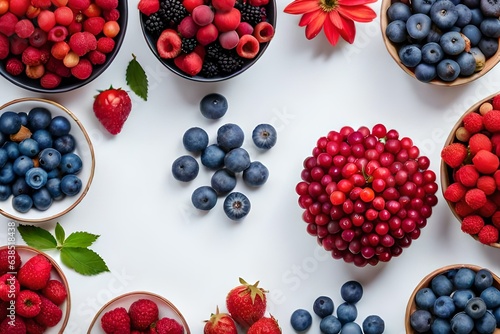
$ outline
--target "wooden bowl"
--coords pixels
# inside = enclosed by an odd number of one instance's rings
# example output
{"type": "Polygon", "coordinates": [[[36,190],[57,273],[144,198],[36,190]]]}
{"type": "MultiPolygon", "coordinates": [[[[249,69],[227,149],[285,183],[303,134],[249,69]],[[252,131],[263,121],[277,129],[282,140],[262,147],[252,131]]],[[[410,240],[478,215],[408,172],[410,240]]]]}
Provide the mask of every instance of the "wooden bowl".
{"type": "MultiPolygon", "coordinates": [[[[478,102],[472,106],[459,118],[457,122],[451,130],[445,142],[444,147],[454,142],[458,141],[455,137],[455,133],[457,129],[463,125],[463,119],[468,113],[472,112],[476,112],[483,103],[488,102],[492,100],[494,96],[498,95],[500,93],[496,93],[489,96],[478,102]]],[[[453,169],[446,164],[442,159],[441,161],[440,169],[441,189],[443,194],[450,184],[454,182],[453,179],[453,169]]],[[[452,202],[446,200],[448,206],[453,214],[461,224],[463,218],[459,216],[455,210],[452,202]]],[[[488,245],[495,248],[500,248],[500,243],[494,243],[488,245]]],[[[477,235],[472,235],[470,236],[479,242],[477,235]]],[[[490,220],[486,219],[485,221],[491,223],[491,218],[490,220]]]]}
{"type": "MultiPolygon", "coordinates": [[[[430,283],[433,278],[450,270],[463,268],[467,268],[471,269],[477,273],[480,269],[487,269],[476,265],[468,264],[456,264],[442,267],[432,272],[423,278],[420,282],[415,288],[410,297],[406,308],[405,317],[405,324],[406,334],[419,334],[411,327],[410,320],[410,316],[417,308],[415,301],[415,297],[418,291],[423,288],[429,287],[430,283]]],[[[500,279],[497,275],[490,271],[492,275],[494,280],[493,285],[499,289],[500,289],[500,279]]],[[[494,334],[500,334],[500,328],[497,328],[494,332],[494,334]]]]}
{"type": "MultiPolygon", "coordinates": [[[[400,45],[394,43],[388,39],[385,33],[386,28],[389,23],[389,20],[387,14],[387,10],[393,2],[403,2],[412,4],[410,0],[401,1],[397,0],[382,0],[380,15],[380,24],[383,40],[388,52],[401,69],[416,80],[418,80],[415,76],[414,71],[410,68],[406,67],[399,59],[398,52],[400,45]]],[[[500,46],[496,53],[488,59],[487,59],[484,67],[481,71],[477,72],[470,76],[466,77],[459,77],[453,81],[449,82],[444,81],[438,78],[434,79],[427,83],[439,86],[457,86],[469,83],[481,77],[493,68],[500,60],[500,46]]]]}
{"type": "Polygon", "coordinates": [[[184,329],[184,334],[191,334],[188,324],[184,317],[174,304],[165,298],[155,293],[144,291],[136,291],[134,292],[129,292],[114,298],[101,307],[101,309],[97,312],[88,329],[87,334],[105,334],[100,323],[102,316],[107,312],[118,307],[123,307],[128,310],[131,304],[139,299],[149,299],[153,301],[158,305],[160,318],[167,317],[174,319],[182,325],[184,329]]]}

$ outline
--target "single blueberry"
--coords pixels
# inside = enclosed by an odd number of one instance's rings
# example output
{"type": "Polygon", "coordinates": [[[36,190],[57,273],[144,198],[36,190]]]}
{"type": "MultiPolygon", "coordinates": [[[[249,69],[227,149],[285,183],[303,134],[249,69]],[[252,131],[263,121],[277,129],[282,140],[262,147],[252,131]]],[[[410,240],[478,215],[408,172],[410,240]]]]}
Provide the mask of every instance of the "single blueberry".
{"type": "Polygon", "coordinates": [[[50,122],[50,123],[47,129],[54,136],[60,136],[64,135],[69,134],[69,133],[71,129],[71,124],[66,117],[62,116],[55,116],[50,122]]]}
{"type": "Polygon", "coordinates": [[[50,194],[53,199],[56,200],[63,198],[64,194],[61,189],[61,179],[57,178],[49,178],[46,184],[46,187],[50,194]]]}
{"type": "Polygon", "coordinates": [[[439,43],[444,52],[449,55],[455,56],[459,54],[465,50],[466,44],[465,40],[459,32],[453,31],[448,31],[442,35],[439,43]]]}
{"type": "Polygon", "coordinates": [[[21,213],[25,213],[29,211],[33,206],[33,201],[32,197],[26,194],[20,194],[22,195],[13,196],[12,201],[12,205],[15,210],[21,213]]]}
{"type": "Polygon", "coordinates": [[[65,154],[70,153],[74,151],[76,147],[76,141],[72,134],[68,134],[60,136],[53,140],[53,148],[57,150],[62,154],[65,154]]]}
{"type": "Polygon", "coordinates": [[[12,189],[9,185],[1,184],[0,185],[0,201],[4,201],[6,200],[13,194],[12,189]]]}
{"type": "Polygon", "coordinates": [[[193,180],[197,177],[199,170],[199,165],[195,158],[189,155],[184,155],[174,160],[171,170],[173,175],[175,179],[184,182],[188,182],[193,180]]]}
{"type": "Polygon", "coordinates": [[[391,22],[396,20],[400,20],[405,21],[412,15],[412,11],[410,7],[406,4],[402,2],[395,2],[391,4],[387,10],[387,16],[390,21],[391,22]]]}
{"type": "Polygon", "coordinates": [[[28,170],[34,167],[34,163],[32,158],[24,155],[20,155],[13,163],[13,170],[16,175],[20,176],[24,176],[28,170]]]}
{"type": "Polygon", "coordinates": [[[5,185],[9,184],[15,180],[16,175],[13,169],[13,165],[14,164],[9,161],[4,166],[0,168],[0,184],[5,184],[5,185]]]}
{"type": "Polygon", "coordinates": [[[192,152],[200,152],[204,150],[208,145],[209,139],[208,135],[205,130],[198,127],[193,127],[185,131],[182,139],[184,147],[187,151],[192,152]]]}
{"type": "Polygon", "coordinates": [[[431,289],[427,287],[419,290],[417,292],[415,296],[415,302],[418,308],[426,310],[431,310],[437,298],[432,289],[431,289]]]}
{"type": "Polygon", "coordinates": [[[499,44],[497,39],[483,36],[479,42],[478,45],[479,49],[482,51],[486,58],[490,58],[491,57],[497,52],[499,44]]]}
{"type": "Polygon", "coordinates": [[[442,35],[442,33],[443,32],[432,29],[431,30],[425,40],[426,43],[432,42],[439,43],[440,39],[442,35]]]}
{"type": "Polygon", "coordinates": [[[434,79],[436,78],[437,74],[436,66],[432,64],[422,63],[420,63],[420,64],[416,66],[414,70],[415,76],[419,81],[424,82],[429,82],[434,79]]]}
{"type": "Polygon", "coordinates": [[[315,300],[313,304],[313,312],[321,318],[323,318],[334,313],[334,303],[333,301],[330,297],[326,296],[320,296],[315,299],[315,300]]]}
{"type": "Polygon", "coordinates": [[[497,323],[497,327],[500,327],[500,307],[498,307],[492,310],[492,314],[493,314],[495,318],[497,323]]]}
{"type": "Polygon", "coordinates": [[[40,150],[42,150],[45,148],[52,147],[53,145],[53,139],[51,134],[45,129],[39,129],[34,132],[31,137],[33,139],[37,142],[40,150]]]}
{"type": "Polygon", "coordinates": [[[365,318],[365,319],[362,324],[362,327],[364,334],[381,334],[384,332],[385,328],[385,323],[383,319],[379,316],[377,315],[370,315],[365,318]]]}
{"type": "Polygon", "coordinates": [[[480,2],[480,8],[483,13],[485,16],[494,17],[499,17],[500,15],[500,1],[482,0],[480,2]]]}
{"type": "Polygon", "coordinates": [[[339,334],[342,328],[342,325],[340,321],[336,316],[332,315],[329,315],[321,319],[320,324],[320,329],[321,333],[328,334],[339,334]]]}
{"type": "Polygon", "coordinates": [[[224,150],[228,151],[234,148],[238,148],[242,146],[244,139],[244,133],[242,129],[237,125],[232,123],[228,123],[221,126],[217,131],[217,144],[224,150]]]}
{"type": "Polygon", "coordinates": [[[455,26],[462,28],[469,24],[471,22],[472,18],[472,12],[470,8],[464,4],[460,3],[455,6],[455,8],[458,14],[458,18],[456,22],[455,21],[455,26]]]}
{"type": "Polygon", "coordinates": [[[385,33],[387,37],[391,42],[395,43],[399,43],[404,42],[407,38],[406,26],[406,22],[401,20],[396,20],[391,22],[386,26],[385,33]]]}
{"type": "Polygon", "coordinates": [[[494,309],[500,306],[500,292],[496,287],[492,286],[490,286],[482,291],[479,296],[479,297],[483,299],[488,309],[494,309]]]}
{"type": "Polygon", "coordinates": [[[12,160],[16,159],[20,154],[19,147],[18,143],[10,141],[7,141],[3,146],[3,147],[6,151],[9,159],[12,160]]]}
{"type": "Polygon", "coordinates": [[[475,327],[476,331],[480,334],[487,334],[494,333],[497,327],[496,319],[494,315],[489,311],[487,311],[483,316],[475,321],[475,327]]]}
{"type": "Polygon", "coordinates": [[[453,283],[447,276],[443,274],[440,274],[432,278],[430,286],[431,288],[438,297],[443,295],[450,296],[454,289],[453,283]]]}
{"type": "Polygon", "coordinates": [[[269,176],[269,170],[265,165],[258,161],[252,161],[248,167],[243,171],[242,176],[244,181],[248,186],[257,187],[261,186],[266,183],[269,176]]]}
{"type": "Polygon", "coordinates": [[[492,38],[499,38],[500,36],[500,21],[496,16],[495,18],[491,17],[486,17],[481,23],[479,27],[483,35],[492,38]]]}
{"type": "Polygon", "coordinates": [[[451,59],[444,59],[438,63],[436,67],[436,71],[437,75],[441,80],[449,82],[454,80],[459,76],[460,72],[460,68],[459,64],[455,61],[451,59]]]}
{"type": "Polygon", "coordinates": [[[452,298],[457,309],[462,310],[464,310],[466,306],[468,301],[472,298],[476,297],[476,296],[473,290],[470,289],[460,290],[461,289],[454,291],[452,295],[452,298]]]}
{"type": "Polygon", "coordinates": [[[290,319],[290,323],[293,329],[298,332],[302,332],[305,331],[311,327],[312,323],[312,317],[309,311],[308,311],[304,309],[296,309],[292,314],[290,319]]]}
{"type": "Polygon", "coordinates": [[[484,268],[479,270],[476,274],[474,283],[474,287],[479,291],[483,291],[485,289],[489,287],[493,284],[493,277],[490,271],[484,268]]]}
{"type": "Polygon", "coordinates": [[[216,93],[212,93],[203,97],[200,103],[200,110],[203,116],[209,119],[218,119],[224,116],[228,109],[228,104],[227,100],[223,95],[216,93]]]}
{"type": "Polygon", "coordinates": [[[197,209],[207,211],[211,210],[215,206],[217,202],[217,194],[215,190],[211,187],[207,186],[202,186],[195,189],[192,194],[191,199],[193,206],[197,209]]]}
{"type": "Polygon", "coordinates": [[[12,184],[11,188],[12,190],[12,194],[15,196],[22,194],[26,194],[30,195],[31,194],[33,189],[27,184],[25,178],[23,177],[18,177],[12,184]]]}
{"type": "Polygon", "coordinates": [[[23,140],[18,144],[18,148],[21,155],[23,155],[27,156],[31,158],[35,157],[40,151],[39,147],[38,142],[31,138],[27,138],[23,140]]]}
{"type": "Polygon", "coordinates": [[[450,321],[451,328],[454,334],[467,334],[471,333],[474,328],[474,320],[464,312],[459,312],[454,315],[450,321]]]}
{"type": "Polygon", "coordinates": [[[414,0],[411,2],[412,8],[414,13],[419,13],[428,14],[432,5],[437,1],[435,0],[414,0]]]}
{"type": "Polygon", "coordinates": [[[455,312],[456,307],[451,296],[439,296],[436,300],[432,311],[435,316],[445,319],[451,317],[455,312]]]}
{"type": "Polygon", "coordinates": [[[39,157],[39,161],[40,167],[41,167],[47,171],[53,170],[53,169],[58,167],[61,162],[62,156],[61,158],[61,153],[57,150],[53,148],[45,148],[40,152],[39,157]]]}
{"type": "Polygon", "coordinates": [[[357,281],[351,280],[343,283],[340,290],[341,296],[342,298],[345,302],[354,304],[361,300],[361,299],[363,295],[363,288],[361,284],[357,281]]]}
{"type": "Polygon", "coordinates": [[[226,152],[216,144],[211,144],[204,149],[201,154],[200,158],[202,165],[210,169],[218,169],[224,166],[224,159],[226,152]]]}
{"type": "Polygon", "coordinates": [[[431,332],[434,334],[452,334],[451,325],[448,319],[436,318],[435,317],[431,325],[431,332]]]}
{"type": "Polygon", "coordinates": [[[472,8],[471,11],[472,14],[471,21],[470,23],[478,27],[480,26],[480,24],[484,18],[483,12],[482,12],[480,8],[472,8]]]}
{"type": "Polygon", "coordinates": [[[225,199],[223,205],[223,209],[228,218],[236,221],[241,219],[245,217],[249,212],[251,208],[251,204],[247,196],[239,192],[233,192],[228,194],[225,199]]]}
{"type": "Polygon", "coordinates": [[[411,313],[410,318],[410,324],[413,329],[419,333],[424,333],[430,330],[432,322],[432,315],[429,311],[425,310],[418,310],[418,309],[411,313]]]}
{"type": "MultiPolygon", "coordinates": [[[[406,29],[409,36],[416,40],[421,40],[427,37],[432,27],[432,23],[431,19],[428,15],[421,13],[416,13],[411,15],[406,22],[406,29]]],[[[446,0],[440,0],[443,1],[448,1],[446,0]]]]}
{"type": "Polygon", "coordinates": [[[41,107],[35,107],[28,112],[28,128],[33,132],[40,129],[44,129],[48,127],[52,119],[52,117],[51,113],[48,109],[41,107]]]}
{"type": "Polygon", "coordinates": [[[421,62],[422,58],[422,51],[418,45],[412,44],[408,44],[401,47],[398,52],[398,55],[403,65],[404,65],[411,68],[416,66],[421,62]]]}
{"type": "Polygon", "coordinates": [[[225,168],[223,168],[218,170],[212,175],[211,180],[211,187],[215,190],[218,195],[222,195],[227,194],[235,188],[237,182],[236,177],[234,173],[225,168]]]}
{"type": "Polygon", "coordinates": [[[434,42],[429,42],[425,44],[424,44],[421,49],[422,59],[423,62],[429,64],[435,64],[442,60],[444,56],[444,53],[441,47],[438,43],[434,42]]]}
{"type": "Polygon", "coordinates": [[[47,210],[52,204],[53,200],[48,191],[45,187],[42,187],[42,188],[35,190],[32,195],[33,205],[37,210],[43,211],[47,210]]]}
{"type": "Polygon", "coordinates": [[[476,272],[469,268],[460,268],[453,279],[454,286],[458,289],[468,289],[472,287],[474,283],[476,272]]]}
{"type": "Polygon", "coordinates": [[[353,322],[348,322],[343,325],[341,331],[342,334],[363,334],[361,327],[357,323],[353,322]]]}
{"type": "Polygon", "coordinates": [[[61,156],[60,161],[59,167],[62,173],[69,174],[77,174],[82,170],[83,164],[83,163],[81,159],[77,154],[73,153],[68,153],[61,156]]]}
{"type": "Polygon", "coordinates": [[[469,39],[471,47],[472,46],[477,46],[480,40],[481,40],[482,34],[480,30],[477,26],[470,24],[463,27],[461,32],[469,39]]]}
{"type": "Polygon", "coordinates": [[[252,132],[252,139],[256,147],[266,150],[272,148],[276,144],[277,140],[277,131],[272,125],[268,124],[258,124],[252,132]]]}
{"type": "Polygon", "coordinates": [[[352,322],[356,320],[358,313],[357,309],[354,303],[344,302],[337,307],[337,317],[343,325],[344,324],[350,322],[352,322]]]}
{"type": "Polygon", "coordinates": [[[35,189],[39,189],[45,185],[48,179],[47,174],[45,170],[39,167],[34,167],[25,172],[25,178],[26,182],[31,188],[35,189]]]}
{"type": "Polygon", "coordinates": [[[473,319],[476,320],[482,317],[486,313],[487,309],[485,302],[480,298],[479,297],[475,297],[470,299],[467,303],[465,308],[465,312],[473,319]]]}
{"type": "Polygon", "coordinates": [[[225,155],[224,160],[224,164],[226,168],[230,171],[234,173],[238,173],[243,171],[250,166],[251,162],[250,157],[248,153],[245,149],[239,147],[231,150],[225,155]]]}
{"type": "Polygon", "coordinates": [[[434,3],[431,7],[429,13],[430,18],[437,27],[442,30],[446,30],[452,28],[455,24],[458,19],[459,15],[457,9],[456,11],[455,5],[452,1],[448,0],[439,0],[434,3]]]}
{"type": "Polygon", "coordinates": [[[26,112],[18,112],[18,116],[19,116],[21,120],[21,124],[26,127],[28,124],[28,116],[26,112]]]}
{"type": "Polygon", "coordinates": [[[74,174],[68,174],[64,176],[63,176],[61,180],[60,185],[61,192],[68,196],[73,196],[78,194],[81,190],[82,186],[82,182],[80,178],[76,175],[74,174]]]}
{"type": "Polygon", "coordinates": [[[21,123],[21,119],[17,113],[13,111],[6,111],[0,115],[0,131],[6,134],[13,134],[17,133],[20,129],[22,125],[21,123]]]}

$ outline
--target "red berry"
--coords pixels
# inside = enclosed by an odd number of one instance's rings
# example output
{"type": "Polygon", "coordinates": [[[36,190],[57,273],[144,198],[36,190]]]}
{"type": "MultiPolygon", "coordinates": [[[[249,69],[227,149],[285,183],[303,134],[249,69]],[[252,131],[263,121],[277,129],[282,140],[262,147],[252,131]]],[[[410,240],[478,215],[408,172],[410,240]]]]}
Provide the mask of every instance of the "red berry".
{"type": "Polygon", "coordinates": [[[181,49],[182,41],[180,37],[175,30],[171,29],[165,29],[161,34],[158,39],[156,45],[160,58],[171,59],[177,57],[181,53],[181,49]]]}
{"type": "Polygon", "coordinates": [[[498,169],[500,162],[499,157],[491,152],[486,150],[479,150],[476,154],[472,159],[472,163],[479,172],[485,174],[492,174],[498,169]]]}
{"type": "Polygon", "coordinates": [[[260,46],[258,40],[252,35],[244,35],[240,37],[238,44],[236,47],[236,51],[239,56],[246,59],[252,59],[256,57],[260,49],[260,46]]]}
{"type": "Polygon", "coordinates": [[[241,12],[237,9],[233,7],[231,10],[222,12],[223,11],[216,11],[214,18],[214,23],[217,28],[219,32],[224,32],[233,30],[237,30],[236,29],[241,21],[241,12]]]}
{"type": "Polygon", "coordinates": [[[499,231],[495,226],[491,225],[485,225],[478,234],[478,239],[481,243],[486,244],[488,245],[493,243],[497,243],[499,238],[499,231]]]}
{"type": "Polygon", "coordinates": [[[268,42],[274,37],[274,33],[275,33],[273,25],[266,21],[261,21],[263,22],[258,23],[254,28],[253,34],[260,43],[263,43],[268,42]]]}
{"type": "Polygon", "coordinates": [[[441,157],[446,164],[451,167],[455,168],[461,165],[467,156],[467,149],[464,144],[460,143],[453,143],[444,147],[441,152],[441,157]]]}
{"type": "Polygon", "coordinates": [[[478,151],[483,150],[491,151],[493,147],[492,143],[488,136],[482,133],[476,133],[469,138],[469,150],[472,155],[475,155],[478,151]]]}
{"type": "Polygon", "coordinates": [[[481,216],[477,215],[469,215],[465,217],[464,217],[462,221],[461,228],[462,231],[469,234],[474,235],[478,233],[483,227],[485,225],[484,220],[481,216]]]}
{"type": "Polygon", "coordinates": [[[463,117],[463,125],[466,130],[471,134],[477,133],[481,131],[484,127],[482,117],[479,113],[473,112],[469,113],[463,117]]]}
{"type": "Polygon", "coordinates": [[[492,133],[499,132],[500,130],[500,110],[496,109],[495,109],[488,111],[483,117],[483,121],[485,129],[492,133]]]}

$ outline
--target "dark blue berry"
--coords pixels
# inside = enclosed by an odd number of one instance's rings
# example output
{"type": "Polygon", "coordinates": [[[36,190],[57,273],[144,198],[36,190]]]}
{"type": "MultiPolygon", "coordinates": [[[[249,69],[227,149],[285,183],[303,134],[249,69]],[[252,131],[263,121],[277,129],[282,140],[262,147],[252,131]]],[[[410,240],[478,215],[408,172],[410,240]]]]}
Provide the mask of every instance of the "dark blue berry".
{"type": "Polygon", "coordinates": [[[272,148],[276,144],[277,140],[277,131],[272,125],[268,124],[258,124],[254,129],[252,133],[252,139],[254,143],[258,148],[266,150],[272,148]]]}
{"type": "Polygon", "coordinates": [[[69,133],[71,129],[71,124],[66,117],[62,116],[55,116],[50,122],[49,126],[48,127],[48,131],[54,136],[60,136],[69,134],[69,133]]]}
{"type": "Polygon", "coordinates": [[[352,280],[344,283],[341,287],[340,291],[342,299],[347,302],[352,304],[356,303],[360,300],[361,300],[363,293],[363,288],[361,284],[357,281],[352,280]]]}
{"type": "Polygon", "coordinates": [[[447,319],[438,318],[434,318],[434,319],[431,326],[431,332],[434,334],[448,334],[452,333],[450,321],[447,319]]]}
{"type": "Polygon", "coordinates": [[[339,334],[342,328],[342,325],[340,321],[336,316],[332,315],[329,315],[321,319],[320,323],[320,327],[321,333],[328,334],[339,334]]]}
{"type": "Polygon", "coordinates": [[[249,212],[251,208],[251,204],[247,196],[239,192],[233,192],[226,196],[223,205],[223,209],[228,218],[232,220],[239,220],[245,217],[249,212]]]}
{"type": "Polygon", "coordinates": [[[250,186],[256,187],[261,186],[266,183],[269,176],[269,170],[265,165],[258,161],[253,161],[243,172],[242,177],[245,183],[250,186]]]}
{"type": "Polygon", "coordinates": [[[224,159],[226,152],[216,144],[213,144],[206,147],[202,152],[200,158],[202,164],[206,167],[210,169],[218,169],[224,166],[224,159]]]}
{"type": "Polygon", "coordinates": [[[37,142],[40,150],[53,146],[53,140],[52,136],[47,130],[43,129],[39,129],[34,132],[31,137],[33,139],[37,142]]]}
{"type": "Polygon", "coordinates": [[[363,334],[361,327],[356,323],[354,322],[348,322],[343,325],[341,331],[342,334],[363,334]]]}
{"type": "Polygon", "coordinates": [[[496,319],[494,315],[489,311],[487,311],[481,318],[476,320],[475,323],[475,327],[476,331],[480,334],[487,334],[494,333],[497,327],[496,319]]]}
{"type": "Polygon", "coordinates": [[[0,169],[0,184],[9,184],[14,181],[16,176],[13,169],[13,165],[14,164],[9,161],[1,168],[0,169]]]}
{"type": "Polygon", "coordinates": [[[474,320],[464,312],[459,312],[454,315],[450,321],[451,328],[454,334],[470,334],[474,327],[474,320]]]}
{"type": "Polygon", "coordinates": [[[460,289],[467,289],[471,288],[474,284],[476,273],[476,272],[469,268],[460,268],[457,272],[453,279],[453,282],[455,286],[455,288],[460,289]]]}
{"type": "Polygon", "coordinates": [[[452,298],[449,296],[441,296],[436,299],[433,310],[433,314],[438,317],[445,319],[451,317],[455,312],[456,308],[452,298]]]}
{"type": "Polygon", "coordinates": [[[212,175],[211,180],[211,187],[215,190],[217,194],[221,195],[226,194],[233,190],[235,188],[237,181],[234,173],[224,168],[218,170],[212,175]]]}
{"type": "Polygon", "coordinates": [[[334,303],[333,301],[330,297],[326,296],[320,296],[315,299],[315,300],[313,304],[313,312],[321,318],[323,318],[334,313],[334,303]]]}
{"type": "Polygon", "coordinates": [[[22,194],[31,194],[31,193],[33,189],[27,184],[23,174],[23,176],[22,177],[18,177],[13,183],[11,188],[12,190],[12,194],[15,196],[22,194]]]}
{"type": "Polygon", "coordinates": [[[310,312],[304,309],[296,309],[292,314],[290,319],[290,323],[293,329],[298,332],[302,332],[306,330],[311,327],[312,323],[312,316],[311,316],[310,312]]]}
{"type": "Polygon", "coordinates": [[[49,178],[46,184],[46,187],[50,194],[53,199],[56,200],[61,199],[64,195],[64,194],[61,189],[61,179],[57,178],[49,178]]]}
{"type": "Polygon", "coordinates": [[[28,170],[34,167],[34,164],[33,159],[24,155],[20,155],[13,163],[13,170],[16,175],[20,176],[24,176],[28,170]]]}
{"type": "Polygon", "coordinates": [[[33,194],[32,193],[33,206],[37,209],[41,211],[44,211],[48,209],[52,204],[53,200],[48,191],[45,187],[42,187],[42,188],[35,190],[33,194]]]}
{"type": "Polygon", "coordinates": [[[362,327],[364,334],[381,334],[384,332],[385,328],[385,323],[383,319],[380,316],[376,315],[368,315],[370,316],[366,317],[362,324],[362,327]]]}
{"type": "Polygon", "coordinates": [[[12,194],[12,189],[9,185],[1,184],[0,185],[0,200],[3,201],[7,200],[12,194]]]}
{"type": "Polygon", "coordinates": [[[421,309],[430,310],[433,306],[437,298],[433,291],[430,288],[426,287],[428,288],[423,288],[418,291],[417,292],[415,296],[415,302],[418,308],[421,309]]]}
{"type": "Polygon", "coordinates": [[[429,311],[425,310],[420,310],[418,309],[410,314],[410,324],[413,329],[419,333],[424,333],[430,330],[432,322],[432,315],[429,311]]]}
{"type": "Polygon", "coordinates": [[[18,144],[18,148],[21,155],[23,155],[27,156],[31,158],[35,157],[40,151],[39,147],[38,142],[31,138],[27,138],[23,140],[18,144]]]}
{"type": "Polygon", "coordinates": [[[445,295],[450,296],[454,289],[453,283],[446,275],[442,274],[435,276],[431,281],[431,288],[434,292],[437,297],[445,295]]]}
{"type": "Polygon", "coordinates": [[[486,313],[487,309],[485,302],[480,298],[478,297],[474,297],[469,300],[466,305],[465,310],[466,314],[468,314],[471,318],[475,320],[480,318],[486,313]]]}
{"type": "Polygon", "coordinates": [[[242,172],[250,166],[251,162],[250,157],[248,153],[244,148],[239,147],[231,150],[225,155],[224,160],[224,164],[227,169],[233,173],[237,173],[242,172]]]}
{"type": "Polygon", "coordinates": [[[26,194],[19,194],[21,195],[14,196],[12,199],[12,205],[15,210],[19,212],[24,213],[28,212],[32,207],[33,206],[33,202],[32,197],[26,194]]]}
{"type": "Polygon", "coordinates": [[[494,309],[500,306],[500,291],[496,288],[497,287],[491,286],[482,291],[479,297],[483,299],[488,309],[494,309]]]}
{"type": "Polygon", "coordinates": [[[490,271],[486,269],[480,269],[476,274],[474,283],[474,287],[479,291],[483,291],[485,289],[489,287],[493,284],[493,277],[490,271]]]}
{"type": "Polygon", "coordinates": [[[13,134],[17,133],[20,129],[22,124],[21,123],[21,119],[17,113],[12,111],[6,111],[0,115],[0,131],[6,134],[13,134]]]}
{"type": "Polygon", "coordinates": [[[244,133],[242,129],[237,125],[232,123],[227,124],[223,125],[218,129],[217,134],[217,142],[220,147],[226,151],[230,151],[232,149],[241,147],[243,143],[244,139],[244,133]]]}
{"type": "Polygon", "coordinates": [[[191,199],[193,206],[197,209],[207,211],[212,209],[216,205],[217,201],[217,194],[215,190],[211,187],[207,186],[201,186],[194,190],[192,194],[191,199]]]}
{"type": "Polygon", "coordinates": [[[222,95],[217,93],[211,93],[202,98],[200,102],[200,110],[203,116],[209,119],[218,119],[224,116],[227,111],[228,107],[228,103],[226,98],[222,95]]]}
{"type": "Polygon", "coordinates": [[[198,127],[192,127],[185,132],[182,139],[184,147],[187,151],[192,152],[200,152],[204,150],[208,145],[209,139],[208,135],[205,130],[198,127]]]}
{"type": "Polygon", "coordinates": [[[78,174],[81,170],[83,166],[83,163],[81,159],[77,154],[73,153],[69,153],[62,155],[60,161],[60,165],[59,165],[61,172],[68,174],[78,174]]]}
{"type": "Polygon", "coordinates": [[[344,324],[350,322],[352,322],[356,320],[358,314],[356,306],[352,303],[346,302],[344,302],[337,307],[337,317],[343,325],[344,324]]]}
{"type": "Polygon", "coordinates": [[[34,167],[30,169],[25,173],[25,178],[26,182],[31,188],[35,189],[39,189],[45,185],[48,179],[47,172],[43,169],[39,167],[34,167]]]}
{"type": "Polygon", "coordinates": [[[53,142],[53,148],[59,151],[61,154],[65,154],[73,152],[75,150],[76,144],[75,138],[70,134],[68,134],[56,138],[53,142]]]}
{"type": "MultiPolygon", "coordinates": [[[[57,150],[53,148],[45,148],[40,152],[39,157],[39,161],[40,167],[41,167],[47,171],[53,170],[53,169],[58,167],[61,161],[61,153],[57,150]]],[[[66,157],[66,161],[68,160],[66,157]]]]}
{"type": "Polygon", "coordinates": [[[464,289],[466,290],[457,290],[453,293],[452,298],[457,309],[464,310],[467,303],[471,298],[475,297],[475,294],[473,290],[469,289],[464,289]]]}
{"type": "Polygon", "coordinates": [[[173,162],[172,167],[172,174],[176,180],[184,182],[188,182],[193,180],[197,177],[199,170],[199,165],[195,158],[189,155],[185,155],[178,158],[173,162]]]}
{"type": "Polygon", "coordinates": [[[3,148],[0,148],[0,167],[3,167],[5,164],[9,159],[7,151],[3,148]]]}
{"type": "Polygon", "coordinates": [[[44,129],[48,127],[51,121],[52,117],[50,112],[48,109],[41,107],[35,107],[28,112],[28,126],[32,132],[33,132],[40,129],[44,129]]]}
{"type": "Polygon", "coordinates": [[[74,174],[67,174],[61,179],[60,186],[61,192],[68,196],[73,196],[79,193],[82,187],[82,182],[80,178],[74,174]]]}

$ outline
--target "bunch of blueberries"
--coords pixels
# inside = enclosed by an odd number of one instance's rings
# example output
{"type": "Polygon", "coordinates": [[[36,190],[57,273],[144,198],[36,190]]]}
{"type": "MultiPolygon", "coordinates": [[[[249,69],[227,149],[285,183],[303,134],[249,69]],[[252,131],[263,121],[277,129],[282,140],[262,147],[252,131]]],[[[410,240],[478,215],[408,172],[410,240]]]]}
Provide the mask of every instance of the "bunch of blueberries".
{"type": "MultiPolygon", "coordinates": [[[[361,326],[355,322],[358,314],[356,303],[360,301],[363,295],[363,289],[361,284],[357,281],[352,280],[344,283],[341,287],[340,291],[343,302],[337,307],[336,316],[334,314],[334,302],[329,296],[320,296],[316,298],[313,304],[313,312],[321,319],[320,324],[320,332],[326,334],[382,334],[385,329],[385,324],[382,318],[377,315],[370,315],[365,318],[361,326]]],[[[297,332],[305,332],[312,326],[312,314],[307,309],[297,309],[291,314],[290,322],[293,329],[297,332]]]]}
{"type": "Polygon", "coordinates": [[[385,30],[386,37],[397,46],[401,63],[408,68],[413,70],[416,78],[423,82],[429,82],[437,78],[445,82],[450,82],[460,77],[468,77],[484,68],[486,60],[492,57],[498,51],[498,39],[500,35],[500,5],[499,1],[475,0],[413,0],[409,3],[398,1],[391,4],[387,11],[388,24],[385,30]]]}
{"type": "MultiPolygon", "coordinates": [[[[237,182],[237,175],[240,174],[245,184],[252,187],[260,187],[267,181],[269,174],[268,168],[259,161],[252,161],[248,152],[243,146],[245,136],[241,127],[233,123],[226,123],[217,129],[216,143],[209,144],[209,137],[206,131],[199,127],[193,127],[186,130],[182,138],[184,148],[193,154],[200,154],[201,164],[213,172],[210,186],[201,186],[195,189],[191,197],[192,204],[197,209],[207,211],[212,209],[216,204],[219,196],[225,196],[223,209],[228,218],[236,221],[245,217],[250,212],[251,204],[246,195],[234,190],[237,182]]],[[[172,165],[172,173],[175,179],[184,182],[192,181],[197,177],[200,168],[197,160],[193,155],[187,154],[176,158],[172,165]]],[[[225,115],[228,108],[227,100],[222,94],[212,93],[205,96],[200,103],[200,110],[203,116],[210,119],[218,119],[225,115]]],[[[252,139],[257,148],[267,150],[273,147],[277,140],[277,131],[272,125],[263,123],[256,126],[252,133],[252,139]]]]}
{"type": "Polygon", "coordinates": [[[431,281],[429,286],[419,289],[415,295],[414,301],[417,308],[410,315],[410,326],[418,333],[447,333],[466,334],[471,333],[490,334],[495,332],[500,319],[500,292],[494,284],[494,280],[490,271],[484,268],[476,271],[466,267],[452,269],[437,275],[431,281]]]}

